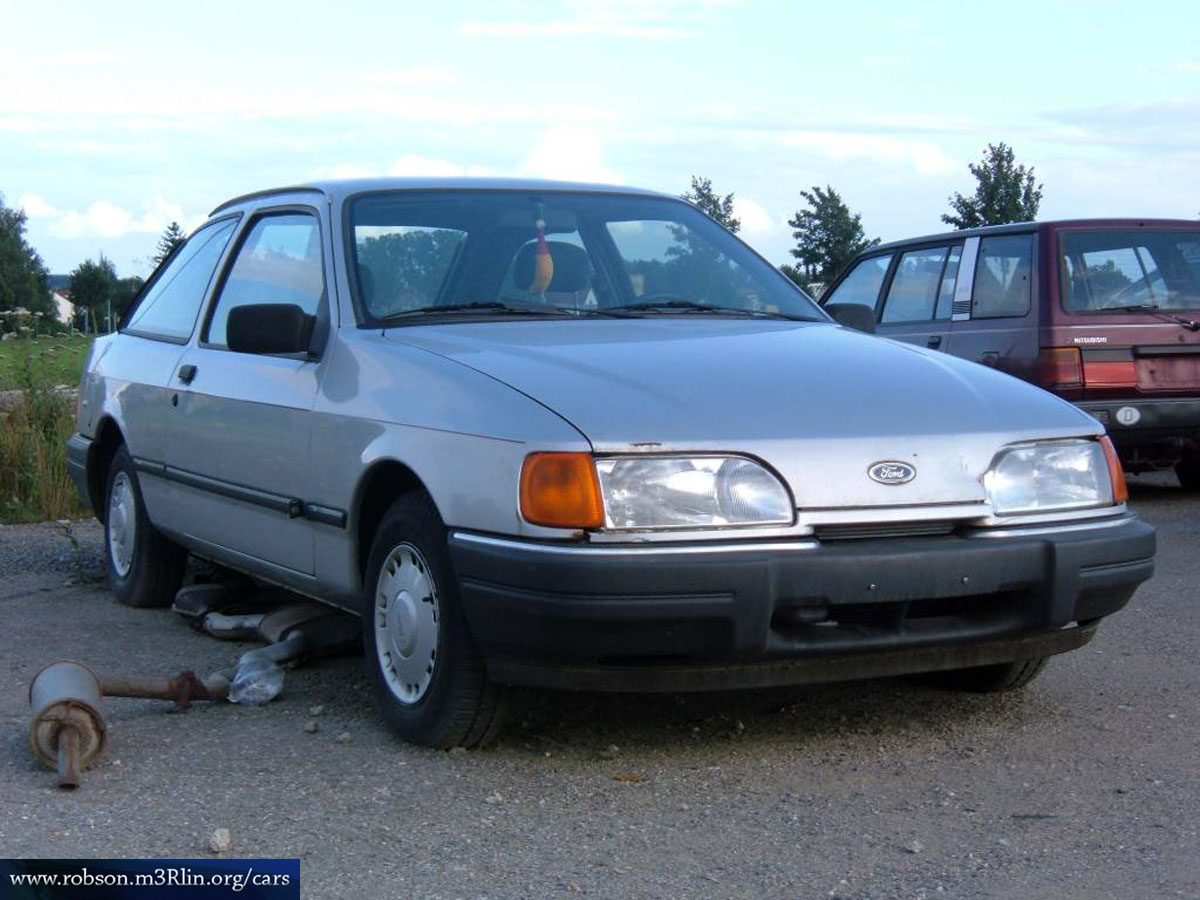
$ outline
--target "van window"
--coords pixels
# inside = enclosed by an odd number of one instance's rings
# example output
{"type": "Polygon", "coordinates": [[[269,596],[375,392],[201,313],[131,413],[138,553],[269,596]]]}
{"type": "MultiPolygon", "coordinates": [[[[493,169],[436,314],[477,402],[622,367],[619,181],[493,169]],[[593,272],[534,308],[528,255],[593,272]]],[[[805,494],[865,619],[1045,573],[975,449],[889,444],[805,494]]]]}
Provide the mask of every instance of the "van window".
{"type": "Polygon", "coordinates": [[[925,248],[904,253],[900,260],[888,291],[881,319],[882,323],[914,322],[929,321],[934,318],[936,305],[949,248],[943,247],[925,248]]]}
{"type": "Polygon", "coordinates": [[[1064,283],[1063,292],[1065,308],[1071,312],[1090,312],[1141,307],[1194,310],[1200,307],[1200,232],[1131,229],[1065,233],[1062,242],[1064,283]]]}
{"type": "Polygon", "coordinates": [[[1026,315],[1030,309],[1033,242],[1033,234],[986,237],[981,240],[975,274],[972,301],[972,318],[1018,317],[1026,315]]]}
{"type": "Polygon", "coordinates": [[[822,305],[845,304],[857,304],[875,308],[883,281],[891,261],[891,254],[867,259],[859,263],[828,297],[823,298],[822,305]]]}

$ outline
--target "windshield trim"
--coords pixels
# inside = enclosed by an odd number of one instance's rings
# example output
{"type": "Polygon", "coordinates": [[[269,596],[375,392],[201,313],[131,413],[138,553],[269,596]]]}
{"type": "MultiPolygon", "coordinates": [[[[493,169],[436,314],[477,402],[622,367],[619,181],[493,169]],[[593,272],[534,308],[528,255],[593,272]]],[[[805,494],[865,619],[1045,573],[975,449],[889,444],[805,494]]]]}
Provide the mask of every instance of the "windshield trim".
{"type": "MultiPolygon", "coordinates": [[[[340,210],[343,263],[357,329],[362,330],[378,330],[396,327],[447,321],[505,321],[508,315],[485,314],[479,317],[461,313],[450,313],[445,316],[433,314],[416,316],[414,321],[379,318],[371,315],[362,300],[356,274],[354,232],[354,206],[365,197],[459,194],[511,194],[527,196],[531,193],[541,195],[596,196],[608,198],[623,197],[641,201],[649,200],[682,206],[701,215],[719,227],[725,228],[700,208],[678,197],[636,189],[595,191],[574,187],[531,190],[517,187],[470,187],[466,188],[422,187],[417,188],[365,189],[348,194],[342,199],[340,210]]],[[[793,291],[811,307],[812,319],[789,317],[796,321],[834,322],[819,304],[752,246],[731,232],[730,237],[774,274],[779,283],[793,291]]],[[[607,316],[563,316],[523,315],[515,313],[511,318],[557,320],[598,320],[611,318],[607,316]]],[[[730,319],[735,317],[729,314],[719,314],[715,317],[730,319]]],[[[749,316],[745,318],[766,318],[749,316]]]]}

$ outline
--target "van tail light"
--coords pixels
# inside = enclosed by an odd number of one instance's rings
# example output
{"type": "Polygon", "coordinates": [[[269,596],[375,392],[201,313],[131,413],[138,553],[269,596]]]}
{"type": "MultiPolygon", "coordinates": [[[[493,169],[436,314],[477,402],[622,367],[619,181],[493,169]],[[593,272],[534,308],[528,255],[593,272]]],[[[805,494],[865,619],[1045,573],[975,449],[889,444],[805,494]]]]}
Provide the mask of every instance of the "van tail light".
{"type": "Polygon", "coordinates": [[[1110,438],[1106,435],[1100,438],[1100,443],[1103,448],[1108,467],[1110,479],[1112,484],[1113,498],[1114,505],[1120,505],[1128,502],[1128,490],[1122,465],[1110,438]]]}
{"type": "Polygon", "coordinates": [[[1081,388],[1083,384],[1083,366],[1079,349],[1074,347],[1042,347],[1039,354],[1039,384],[1046,388],[1081,388]]]}
{"type": "Polygon", "coordinates": [[[1136,387],[1138,383],[1137,367],[1134,360],[1098,361],[1087,359],[1083,364],[1084,383],[1089,387],[1118,388],[1136,387]]]}

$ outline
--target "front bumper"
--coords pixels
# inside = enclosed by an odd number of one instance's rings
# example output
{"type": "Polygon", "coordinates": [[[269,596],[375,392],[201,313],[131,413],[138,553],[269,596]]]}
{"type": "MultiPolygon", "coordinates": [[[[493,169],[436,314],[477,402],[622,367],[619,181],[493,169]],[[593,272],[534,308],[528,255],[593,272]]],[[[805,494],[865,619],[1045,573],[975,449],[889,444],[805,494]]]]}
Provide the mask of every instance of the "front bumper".
{"type": "Polygon", "coordinates": [[[503,682],[604,690],[700,690],[852,679],[1004,662],[1065,652],[1090,640],[1095,620],[1119,610],[1152,573],[1156,531],[1134,515],[1055,529],[978,530],[951,536],[818,542],[814,540],[605,546],[537,543],[459,532],[450,534],[450,547],[467,622],[494,678],[503,682]]]}
{"type": "Polygon", "coordinates": [[[67,468],[74,484],[82,504],[89,508],[93,506],[88,475],[88,463],[93,440],[75,432],[68,440],[66,444],[66,454],[67,468]]]}

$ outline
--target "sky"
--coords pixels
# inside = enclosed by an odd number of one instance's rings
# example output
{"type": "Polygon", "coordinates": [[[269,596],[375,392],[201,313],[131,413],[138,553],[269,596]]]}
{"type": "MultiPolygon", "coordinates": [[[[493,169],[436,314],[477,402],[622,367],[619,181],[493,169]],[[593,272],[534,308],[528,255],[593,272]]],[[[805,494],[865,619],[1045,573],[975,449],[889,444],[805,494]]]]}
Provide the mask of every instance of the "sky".
{"type": "Polygon", "coordinates": [[[172,219],[192,229],[221,201],[248,191],[323,178],[365,175],[516,175],[620,183],[680,194],[695,173],[734,195],[744,238],[775,263],[788,262],[794,241],[786,220],[805,204],[799,191],[831,184],[861,217],[868,236],[890,240],[945,230],[939,218],[951,193],[975,188],[967,168],[990,142],[1007,142],[1045,185],[1040,217],[1200,216],[1200,2],[893,2],[820,3],[780,0],[488,0],[287,3],[210,0],[203,4],[0,1],[0,195],[28,213],[28,238],[54,273],[104,252],[124,275],[147,275],[158,237],[172,219]]]}

